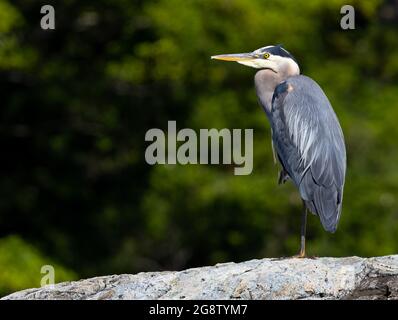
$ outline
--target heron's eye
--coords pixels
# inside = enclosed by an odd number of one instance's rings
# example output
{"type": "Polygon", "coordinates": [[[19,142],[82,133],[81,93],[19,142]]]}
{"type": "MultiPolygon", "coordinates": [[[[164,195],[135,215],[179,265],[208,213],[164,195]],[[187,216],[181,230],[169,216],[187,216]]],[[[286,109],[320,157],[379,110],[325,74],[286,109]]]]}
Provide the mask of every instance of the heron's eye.
{"type": "Polygon", "coordinates": [[[270,54],[268,53],[264,53],[263,57],[264,59],[268,59],[270,56],[270,54]]]}

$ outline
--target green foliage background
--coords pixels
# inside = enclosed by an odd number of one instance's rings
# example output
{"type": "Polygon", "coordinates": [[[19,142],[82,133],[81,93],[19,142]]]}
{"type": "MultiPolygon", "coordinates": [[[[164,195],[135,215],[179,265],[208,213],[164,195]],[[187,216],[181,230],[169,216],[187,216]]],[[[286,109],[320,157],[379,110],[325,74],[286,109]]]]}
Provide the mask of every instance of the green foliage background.
{"type": "Polygon", "coordinates": [[[114,273],[184,268],[230,261],[295,254],[299,245],[300,199],[293,185],[276,186],[277,170],[272,161],[269,124],[257,102],[253,85],[254,70],[237,64],[209,61],[212,54],[248,51],[265,45],[281,43],[298,58],[303,73],[315,79],[328,95],[342,124],[348,150],[348,165],[342,218],[337,232],[332,235],[324,232],[317,218],[310,216],[308,230],[308,254],[317,256],[380,255],[398,253],[398,87],[398,5],[396,1],[309,0],[305,1],[247,0],[158,0],[137,1],[119,0],[58,1],[53,3],[56,11],[56,31],[43,31],[40,27],[40,0],[0,0],[0,125],[2,152],[0,188],[0,295],[40,284],[40,265],[53,264],[56,269],[56,281],[114,273]],[[233,176],[233,167],[220,165],[184,165],[148,166],[144,159],[146,130],[156,127],[167,130],[167,120],[176,120],[179,128],[254,128],[254,170],[250,176],[233,176]],[[356,31],[343,31],[340,27],[340,7],[348,3],[354,5],[356,12],[356,31]]]}

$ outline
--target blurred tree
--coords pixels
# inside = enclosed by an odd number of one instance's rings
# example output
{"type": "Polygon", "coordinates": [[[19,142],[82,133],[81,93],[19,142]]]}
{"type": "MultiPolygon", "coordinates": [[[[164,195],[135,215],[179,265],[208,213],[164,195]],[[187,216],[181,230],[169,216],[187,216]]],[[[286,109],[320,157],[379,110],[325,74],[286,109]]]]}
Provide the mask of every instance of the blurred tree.
{"type": "Polygon", "coordinates": [[[54,279],[55,283],[76,279],[76,275],[72,272],[57,264],[43,255],[30,245],[17,236],[9,236],[0,240],[0,266],[3,266],[0,270],[0,296],[10,292],[24,289],[28,287],[39,287],[41,283],[41,279],[46,273],[41,273],[43,265],[51,265],[54,269],[54,279]]]}

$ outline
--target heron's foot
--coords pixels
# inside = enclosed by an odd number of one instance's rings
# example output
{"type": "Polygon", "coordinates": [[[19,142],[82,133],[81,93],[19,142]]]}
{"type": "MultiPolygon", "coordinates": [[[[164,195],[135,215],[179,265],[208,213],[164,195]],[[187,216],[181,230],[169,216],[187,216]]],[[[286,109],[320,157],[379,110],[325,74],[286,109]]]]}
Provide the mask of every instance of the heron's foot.
{"type": "Polygon", "coordinates": [[[304,252],[304,254],[300,254],[299,252],[299,254],[291,256],[286,256],[274,258],[269,259],[272,261],[277,261],[290,259],[295,258],[301,259],[304,258],[308,259],[312,259],[314,260],[319,258],[315,256],[306,256],[304,252]]]}
{"type": "MultiPolygon", "coordinates": [[[[306,256],[304,252],[304,254],[300,254],[299,252],[299,254],[291,256],[281,256],[283,257],[272,258],[269,260],[274,261],[286,260],[294,258],[307,258],[306,256]]],[[[308,257],[308,258],[312,258],[313,257],[308,257]]]]}
{"type": "Polygon", "coordinates": [[[292,258],[297,258],[301,259],[303,258],[315,260],[319,258],[316,256],[307,256],[304,252],[303,254],[301,253],[298,254],[291,257],[292,258]]]}
{"type": "Polygon", "coordinates": [[[303,259],[301,258],[306,258],[305,247],[306,246],[302,246],[299,253],[296,255],[292,256],[292,258],[298,258],[303,259]]]}
{"type": "Polygon", "coordinates": [[[300,259],[307,258],[305,254],[306,253],[301,253],[294,255],[290,258],[299,258],[300,259]]]}

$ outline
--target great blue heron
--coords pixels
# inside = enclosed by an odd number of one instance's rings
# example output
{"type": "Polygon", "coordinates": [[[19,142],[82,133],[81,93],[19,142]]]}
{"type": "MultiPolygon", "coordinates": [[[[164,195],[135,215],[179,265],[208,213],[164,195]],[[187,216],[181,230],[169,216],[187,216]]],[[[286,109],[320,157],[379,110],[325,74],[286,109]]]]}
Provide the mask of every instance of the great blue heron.
{"type": "Polygon", "coordinates": [[[301,244],[300,251],[297,257],[305,257],[305,239],[307,219],[307,209],[319,217],[325,230],[334,233],[337,227],[341,215],[346,166],[346,152],[343,134],[337,118],[327,97],[317,83],[309,77],[300,74],[300,69],[295,58],[280,45],[275,46],[266,46],[249,53],[215,55],[210,58],[214,59],[237,62],[260,70],[255,75],[255,86],[258,98],[271,124],[272,143],[274,155],[279,161],[281,165],[279,177],[279,183],[283,183],[290,178],[297,187],[303,202],[303,209],[301,227],[301,244]]]}

